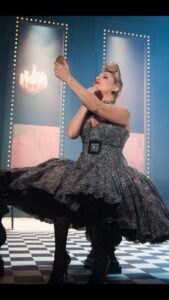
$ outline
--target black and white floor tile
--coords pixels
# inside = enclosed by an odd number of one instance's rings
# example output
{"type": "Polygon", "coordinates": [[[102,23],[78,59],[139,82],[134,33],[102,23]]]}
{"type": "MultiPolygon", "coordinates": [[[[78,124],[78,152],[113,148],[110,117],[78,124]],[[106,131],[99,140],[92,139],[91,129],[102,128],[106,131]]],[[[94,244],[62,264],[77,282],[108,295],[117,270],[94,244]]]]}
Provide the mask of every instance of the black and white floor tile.
{"type": "MultiPolygon", "coordinates": [[[[7,241],[1,248],[0,253],[2,254],[5,265],[5,272],[4,276],[0,278],[0,284],[43,284],[47,283],[52,267],[54,251],[54,236],[53,231],[35,232],[21,232],[14,230],[7,230],[7,241]]],[[[123,240],[115,252],[122,268],[122,274],[112,274],[108,276],[110,284],[169,284],[169,241],[158,245],[143,244],[136,244],[123,240]]],[[[83,263],[90,250],[90,244],[86,239],[84,231],[77,231],[70,228],[67,243],[67,249],[71,257],[71,261],[68,272],[68,282],[74,284],[86,284],[90,275],[90,271],[85,269],[83,263]]]]}

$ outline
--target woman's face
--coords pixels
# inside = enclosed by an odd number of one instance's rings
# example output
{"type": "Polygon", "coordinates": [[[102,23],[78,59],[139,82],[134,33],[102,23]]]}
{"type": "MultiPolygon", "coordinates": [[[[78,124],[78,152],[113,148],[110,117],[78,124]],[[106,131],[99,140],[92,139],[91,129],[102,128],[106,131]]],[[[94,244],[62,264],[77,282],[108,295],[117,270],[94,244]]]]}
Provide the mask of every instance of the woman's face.
{"type": "Polygon", "coordinates": [[[113,90],[114,84],[114,80],[112,74],[108,72],[102,72],[104,73],[99,73],[101,74],[97,76],[95,81],[94,83],[94,87],[101,91],[104,95],[104,93],[109,93],[111,94],[113,90]]]}

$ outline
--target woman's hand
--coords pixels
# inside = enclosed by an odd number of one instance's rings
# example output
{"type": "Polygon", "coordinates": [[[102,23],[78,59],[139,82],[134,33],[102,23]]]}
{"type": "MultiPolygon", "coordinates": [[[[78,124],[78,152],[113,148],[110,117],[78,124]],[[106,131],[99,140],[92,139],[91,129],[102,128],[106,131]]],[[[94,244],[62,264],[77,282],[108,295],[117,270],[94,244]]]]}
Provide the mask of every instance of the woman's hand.
{"type": "Polygon", "coordinates": [[[61,64],[55,61],[54,63],[55,67],[54,68],[54,72],[56,76],[57,77],[62,80],[62,81],[67,82],[70,80],[71,80],[72,76],[71,75],[69,66],[64,58],[64,62],[65,63],[61,64]]]}
{"type": "Polygon", "coordinates": [[[103,96],[100,90],[93,86],[93,87],[88,88],[88,91],[91,92],[91,93],[96,95],[99,100],[102,100],[103,96]]]}

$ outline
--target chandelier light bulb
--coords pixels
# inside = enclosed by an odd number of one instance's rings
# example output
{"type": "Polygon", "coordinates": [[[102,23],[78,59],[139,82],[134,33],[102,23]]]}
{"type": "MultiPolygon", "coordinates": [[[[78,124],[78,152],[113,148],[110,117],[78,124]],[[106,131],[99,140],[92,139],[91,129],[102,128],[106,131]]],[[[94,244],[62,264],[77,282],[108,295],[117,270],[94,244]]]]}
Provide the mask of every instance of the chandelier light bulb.
{"type": "Polygon", "coordinates": [[[39,72],[38,70],[37,72],[37,66],[33,64],[31,73],[27,70],[20,74],[19,83],[20,86],[27,92],[33,94],[33,95],[38,94],[43,90],[47,88],[48,84],[48,81],[47,76],[44,71],[39,72]]]}

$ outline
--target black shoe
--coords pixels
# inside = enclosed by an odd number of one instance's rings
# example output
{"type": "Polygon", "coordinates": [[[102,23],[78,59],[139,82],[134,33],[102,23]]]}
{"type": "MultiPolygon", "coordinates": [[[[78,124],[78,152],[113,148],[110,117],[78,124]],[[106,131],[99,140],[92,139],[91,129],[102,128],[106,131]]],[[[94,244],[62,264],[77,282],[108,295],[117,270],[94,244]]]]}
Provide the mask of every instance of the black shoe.
{"type": "Polygon", "coordinates": [[[121,270],[122,271],[118,261],[115,261],[111,260],[110,264],[107,271],[107,274],[121,274],[121,270]]]}
{"type": "Polygon", "coordinates": [[[62,285],[66,283],[67,279],[67,270],[71,260],[71,259],[67,252],[64,256],[63,254],[62,260],[61,258],[58,262],[54,260],[53,269],[49,279],[47,283],[49,285],[62,285]]]}
{"type": "MultiPolygon", "coordinates": [[[[121,274],[121,268],[118,261],[116,260],[115,255],[112,260],[111,260],[109,265],[108,267],[107,274],[121,274]]],[[[94,252],[92,249],[91,251],[87,257],[88,258],[84,261],[84,265],[86,269],[90,269],[90,271],[93,267],[94,261],[94,252]]]]}
{"type": "Polygon", "coordinates": [[[89,277],[88,284],[104,284],[108,283],[107,275],[109,266],[110,264],[110,258],[107,256],[101,256],[99,260],[95,261],[93,265],[92,272],[91,276],[89,277]]]}

